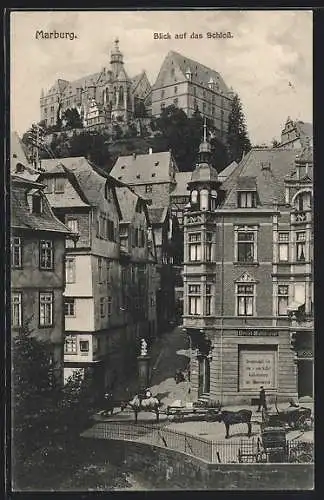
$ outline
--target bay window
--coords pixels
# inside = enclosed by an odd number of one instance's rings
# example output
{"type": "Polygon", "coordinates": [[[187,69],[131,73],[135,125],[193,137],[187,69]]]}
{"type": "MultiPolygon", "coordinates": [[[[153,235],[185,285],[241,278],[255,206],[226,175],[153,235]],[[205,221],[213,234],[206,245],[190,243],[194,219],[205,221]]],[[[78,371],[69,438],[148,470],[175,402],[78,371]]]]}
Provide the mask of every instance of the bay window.
{"type": "Polygon", "coordinates": [[[189,315],[200,315],[202,311],[201,304],[201,286],[196,284],[194,285],[188,285],[188,295],[189,311],[189,315]]]}
{"type": "Polygon", "coordinates": [[[188,234],[189,244],[189,260],[192,261],[200,261],[201,259],[201,233],[190,233],[188,234]]]}

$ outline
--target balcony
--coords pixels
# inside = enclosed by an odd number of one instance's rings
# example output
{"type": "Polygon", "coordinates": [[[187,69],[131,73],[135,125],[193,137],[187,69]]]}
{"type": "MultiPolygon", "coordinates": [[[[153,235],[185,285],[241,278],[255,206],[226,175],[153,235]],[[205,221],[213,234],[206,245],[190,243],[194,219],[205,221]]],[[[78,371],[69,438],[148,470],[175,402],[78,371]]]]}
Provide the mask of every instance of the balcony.
{"type": "Polygon", "coordinates": [[[293,213],[292,214],[292,218],[291,222],[294,224],[300,224],[312,222],[312,212],[310,211],[297,211],[293,213]]]}

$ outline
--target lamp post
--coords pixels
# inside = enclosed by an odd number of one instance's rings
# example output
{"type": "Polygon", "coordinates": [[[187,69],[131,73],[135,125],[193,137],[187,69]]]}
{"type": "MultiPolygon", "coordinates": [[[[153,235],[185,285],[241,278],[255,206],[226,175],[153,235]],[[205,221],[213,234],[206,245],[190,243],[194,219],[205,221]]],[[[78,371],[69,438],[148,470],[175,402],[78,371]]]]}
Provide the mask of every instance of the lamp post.
{"type": "Polygon", "coordinates": [[[141,342],[141,350],[140,354],[137,358],[138,362],[138,379],[139,389],[145,389],[149,385],[150,375],[150,363],[151,357],[147,353],[147,342],[143,337],[140,342],[141,342]]]}

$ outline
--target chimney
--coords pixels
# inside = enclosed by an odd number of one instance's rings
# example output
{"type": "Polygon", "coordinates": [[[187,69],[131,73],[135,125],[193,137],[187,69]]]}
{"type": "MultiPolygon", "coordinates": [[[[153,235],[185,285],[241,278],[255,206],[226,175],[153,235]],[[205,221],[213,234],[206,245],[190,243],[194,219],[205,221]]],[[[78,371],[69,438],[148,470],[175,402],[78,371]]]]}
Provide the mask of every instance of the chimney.
{"type": "Polygon", "coordinates": [[[148,151],[148,155],[149,153],[151,155],[153,151],[152,150],[151,146],[148,151]]]}

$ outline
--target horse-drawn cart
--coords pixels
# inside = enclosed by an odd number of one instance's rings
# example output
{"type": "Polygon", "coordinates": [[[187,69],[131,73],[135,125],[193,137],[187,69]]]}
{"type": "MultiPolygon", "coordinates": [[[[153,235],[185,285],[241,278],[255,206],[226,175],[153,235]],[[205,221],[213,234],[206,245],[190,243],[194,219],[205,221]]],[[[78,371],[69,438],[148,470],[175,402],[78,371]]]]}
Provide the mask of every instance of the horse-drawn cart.
{"type": "Polygon", "coordinates": [[[263,411],[262,414],[262,420],[261,429],[268,427],[284,427],[289,429],[302,430],[309,430],[312,425],[312,414],[311,409],[297,406],[292,406],[291,406],[283,410],[278,410],[277,406],[275,412],[263,411]]]}
{"type": "Polygon", "coordinates": [[[171,405],[167,406],[166,410],[166,414],[168,418],[178,422],[183,422],[187,416],[189,419],[200,420],[207,420],[212,421],[219,413],[221,406],[219,402],[204,402],[198,400],[197,402],[193,402],[182,403],[181,401],[175,402],[171,405]]]}

